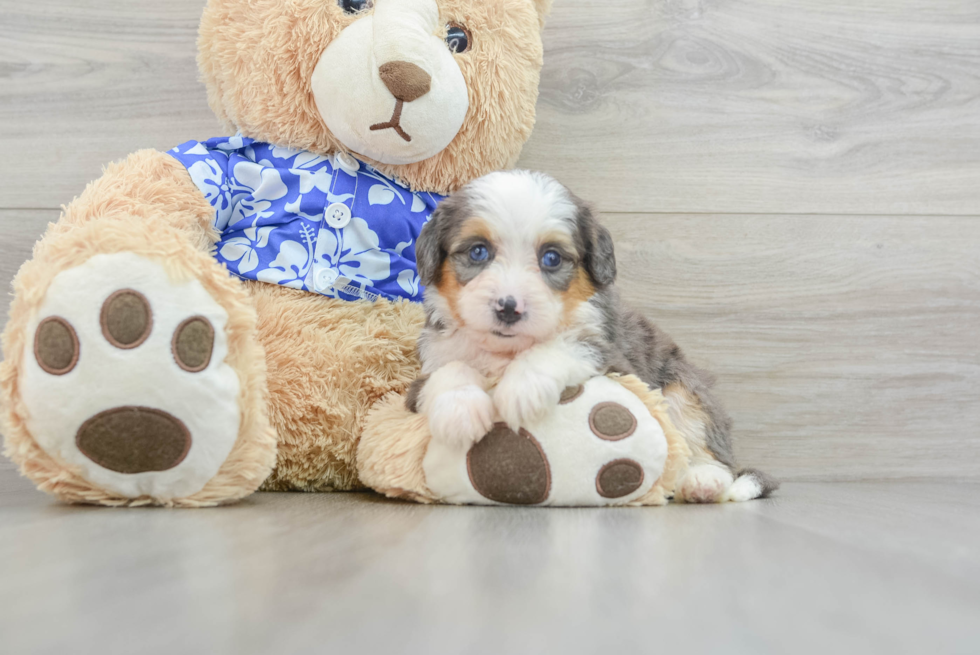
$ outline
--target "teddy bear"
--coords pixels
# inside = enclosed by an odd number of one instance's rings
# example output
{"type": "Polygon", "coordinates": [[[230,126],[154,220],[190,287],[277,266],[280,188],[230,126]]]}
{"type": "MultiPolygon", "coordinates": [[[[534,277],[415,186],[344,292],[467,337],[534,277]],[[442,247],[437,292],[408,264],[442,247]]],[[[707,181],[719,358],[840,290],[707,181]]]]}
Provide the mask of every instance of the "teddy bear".
{"type": "Polygon", "coordinates": [[[555,411],[554,425],[491,433],[476,455],[431,449],[419,417],[405,413],[403,395],[420,370],[415,345],[424,320],[414,248],[421,229],[440,200],[475,177],[514,165],[533,127],[542,53],[541,30],[551,0],[208,0],[199,33],[199,64],[211,107],[234,136],[189,141],[166,152],[144,150],[106,168],[48,229],[16,277],[0,375],[5,452],[38,487],[65,501],[118,506],[156,505],[195,507],[230,503],[259,490],[329,491],[374,487],[386,493],[431,502],[655,504],[665,499],[678,456],[659,401],[634,381],[594,379],[581,399],[555,411]],[[603,398],[640,420],[636,436],[620,441],[602,433],[588,413],[603,398]],[[564,421],[583,432],[582,449],[617,465],[594,472],[593,460],[572,465],[554,436],[564,421]],[[515,445],[526,455],[531,441],[542,457],[529,469],[509,453],[515,445]],[[562,484],[562,476],[580,478],[599,491],[599,499],[562,484]],[[423,477],[402,490],[391,475],[423,477]],[[365,442],[358,463],[359,440],[373,406],[365,442]],[[393,453],[411,443],[411,461],[393,453]],[[514,480],[486,482],[510,469],[514,480]]]}
{"type": "Polygon", "coordinates": [[[420,229],[441,197],[481,174],[514,165],[533,126],[542,53],[541,30],[551,0],[291,0],[287,2],[208,0],[199,30],[199,64],[211,107],[234,136],[186,143],[169,152],[142,150],[109,167],[50,226],[16,277],[0,372],[6,454],[41,488],[66,501],[119,505],[212,505],[234,501],[258,489],[319,491],[360,488],[355,462],[357,440],[366,411],[387,393],[403,391],[419,372],[414,344],[423,320],[413,247],[420,229]]]}

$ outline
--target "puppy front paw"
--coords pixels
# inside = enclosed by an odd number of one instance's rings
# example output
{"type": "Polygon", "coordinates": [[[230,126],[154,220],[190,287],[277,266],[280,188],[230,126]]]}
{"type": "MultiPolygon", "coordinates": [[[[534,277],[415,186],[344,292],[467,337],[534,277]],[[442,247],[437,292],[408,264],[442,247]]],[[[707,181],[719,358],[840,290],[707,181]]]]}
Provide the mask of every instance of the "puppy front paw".
{"type": "Polygon", "coordinates": [[[506,373],[494,392],[494,403],[501,418],[512,430],[517,430],[542,418],[559,404],[564,386],[553,377],[536,371],[528,367],[522,367],[518,369],[511,369],[506,373]]]}
{"type": "Polygon", "coordinates": [[[428,412],[430,432],[433,438],[448,444],[453,444],[467,449],[480,440],[493,428],[494,409],[493,402],[484,390],[476,385],[468,385],[439,394],[434,400],[428,412]]]}

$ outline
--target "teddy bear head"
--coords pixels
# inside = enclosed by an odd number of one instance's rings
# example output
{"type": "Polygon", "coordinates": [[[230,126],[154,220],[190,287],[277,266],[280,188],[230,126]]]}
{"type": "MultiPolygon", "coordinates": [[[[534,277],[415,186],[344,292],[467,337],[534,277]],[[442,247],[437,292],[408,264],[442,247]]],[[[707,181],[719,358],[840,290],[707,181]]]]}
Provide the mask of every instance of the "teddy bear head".
{"type": "Polygon", "coordinates": [[[533,127],[542,54],[541,27],[552,0],[209,0],[201,25],[199,61],[212,108],[228,127],[254,139],[322,154],[349,152],[418,189],[446,193],[487,172],[513,166],[533,127]]]}

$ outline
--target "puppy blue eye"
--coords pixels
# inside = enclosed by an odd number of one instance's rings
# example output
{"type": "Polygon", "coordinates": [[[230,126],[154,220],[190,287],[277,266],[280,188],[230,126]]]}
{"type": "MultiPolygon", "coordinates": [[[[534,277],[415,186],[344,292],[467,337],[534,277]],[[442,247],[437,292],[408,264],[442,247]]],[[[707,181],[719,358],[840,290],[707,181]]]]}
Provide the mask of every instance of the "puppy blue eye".
{"type": "Polygon", "coordinates": [[[486,246],[482,245],[475,245],[470,249],[469,254],[471,260],[475,262],[482,262],[487,260],[489,256],[489,252],[486,246]]]}
{"type": "Polygon", "coordinates": [[[369,9],[373,7],[373,0],[338,0],[339,5],[347,14],[355,14],[369,9]]]}
{"type": "Polygon", "coordinates": [[[541,258],[541,263],[542,267],[551,269],[552,268],[556,268],[562,264],[562,257],[557,251],[549,250],[544,253],[541,258]]]}

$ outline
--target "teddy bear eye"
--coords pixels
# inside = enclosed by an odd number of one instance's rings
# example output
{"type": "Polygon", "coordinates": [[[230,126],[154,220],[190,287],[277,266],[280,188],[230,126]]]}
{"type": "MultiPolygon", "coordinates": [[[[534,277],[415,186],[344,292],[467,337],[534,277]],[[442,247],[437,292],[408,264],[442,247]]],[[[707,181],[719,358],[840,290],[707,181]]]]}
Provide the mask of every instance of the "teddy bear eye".
{"type": "Polygon", "coordinates": [[[455,54],[460,54],[466,51],[470,48],[470,36],[468,32],[463,26],[456,24],[449,24],[447,28],[446,42],[450,50],[455,54]]]}
{"type": "Polygon", "coordinates": [[[367,10],[373,7],[373,0],[338,0],[338,5],[348,14],[356,14],[367,10]]]}

